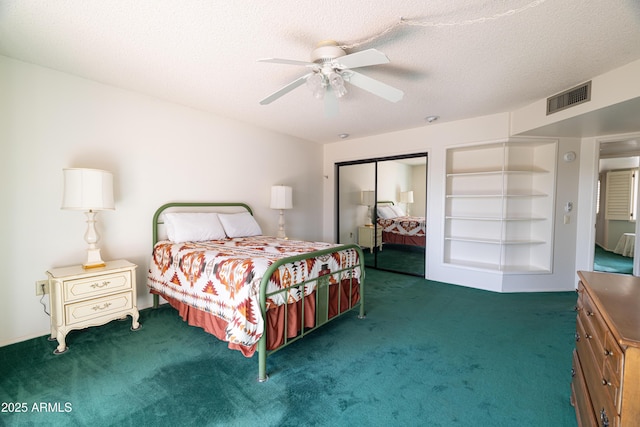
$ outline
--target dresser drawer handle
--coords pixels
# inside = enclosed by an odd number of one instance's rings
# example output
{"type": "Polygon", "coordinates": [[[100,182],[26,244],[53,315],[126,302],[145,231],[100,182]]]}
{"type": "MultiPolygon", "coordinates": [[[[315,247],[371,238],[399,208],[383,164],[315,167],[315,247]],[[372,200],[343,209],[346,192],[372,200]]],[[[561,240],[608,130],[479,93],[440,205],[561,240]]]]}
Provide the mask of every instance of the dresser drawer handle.
{"type": "Polygon", "coordinates": [[[576,305],[575,307],[574,305],[574,311],[577,312],[581,311],[582,309],[582,308],[576,305]]]}
{"type": "Polygon", "coordinates": [[[585,338],[587,339],[591,339],[594,337],[591,335],[587,333],[589,332],[585,332],[585,338]]]}
{"type": "Polygon", "coordinates": [[[603,378],[601,383],[602,383],[603,386],[611,386],[611,382],[604,378],[603,378]]]}
{"type": "Polygon", "coordinates": [[[609,421],[605,410],[604,407],[600,412],[601,427],[608,427],[609,425],[609,421]]]}
{"type": "Polygon", "coordinates": [[[95,288],[102,288],[107,286],[112,282],[108,281],[104,281],[100,283],[97,283],[97,282],[91,285],[90,287],[95,288]]]}
{"type": "Polygon", "coordinates": [[[100,306],[97,305],[91,308],[95,311],[97,311],[106,309],[111,305],[113,305],[110,303],[105,303],[101,306],[100,306]]]}
{"type": "Polygon", "coordinates": [[[613,356],[613,351],[605,349],[604,351],[604,355],[607,356],[613,356]]]}
{"type": "Polygon", "coordinates": [[[578,342],[580,341],[580,335],[577,331],[575,334],[575,341],[578,342]]]}
{"type": "Polygon", "coordinates": [[[571,371],[571,375],[572,379],[574,376],[575,378],[576,372],[575,368],[572,368],[571,371]]]}
{"type": "Polygon", "coordinates": [[[590,316],[594,316],[594,312],[592,311],[587,311],[587,315],[590,316]]]}

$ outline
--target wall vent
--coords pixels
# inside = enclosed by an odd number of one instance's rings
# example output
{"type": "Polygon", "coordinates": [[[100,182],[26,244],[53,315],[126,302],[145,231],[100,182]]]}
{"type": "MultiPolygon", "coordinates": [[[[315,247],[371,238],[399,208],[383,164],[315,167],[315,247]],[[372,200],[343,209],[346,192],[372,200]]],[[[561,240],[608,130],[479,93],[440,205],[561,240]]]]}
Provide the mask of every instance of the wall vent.
{"type": "Polygon", "coordinates": [[[591,93],[591,81],[578,86],[551,97],[547,98],[547,115],[590,101],[591,93]]]}

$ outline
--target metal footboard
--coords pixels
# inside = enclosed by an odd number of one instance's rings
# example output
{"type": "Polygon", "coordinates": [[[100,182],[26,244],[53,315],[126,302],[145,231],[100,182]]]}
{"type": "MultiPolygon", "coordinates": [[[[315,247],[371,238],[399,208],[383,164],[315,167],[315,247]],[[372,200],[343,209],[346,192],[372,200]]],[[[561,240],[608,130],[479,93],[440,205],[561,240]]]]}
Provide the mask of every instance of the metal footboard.
{"type": "Polygon", "coordinates": [[[265,324],[265,330],[258,343],[259,371],[257,381],[262,382],[267,381],[266,362],[267,356],[302,338],[331,320],[336,319],[358,307],[359,307],[359,319],[365,318],[364,297],[364,279],[365,274],[363,253],[360,247],[356,245],[345,245],[282,259],[272,264],[265,273],[261,281],[260,292],[260,301],[261,311],[265,324]],[[270,278],[280,266],[354,248],[358,253],[358,265],[346,266],[340,270],[327,272],[327,274],[268,293],[267,289],[270,278]],[[268,298],[278,294],[284,294],[284,300],[287,301],[287,294],[293,289],[297,289],[302,298],[301,311],[299,322],[300,331],[290,338],[287,303],[284,307],[284,318],[283,343],[273,350],[267,350],[267,314],[266,303],[268,298]],[[305,328],[305,286],[313,286],[315,290],[315,319],[314,326],[305,328]],[[333,317],[329,317],[330,301],[330,286],[334,286],[337,292],[337,312],[333,317]],[[348,285],[348,301],[343,311],[342,291],[345,281],[348,285]],[[352,301],[354,287],[358,287],[358,301],[352,301]],[[360,277],[354,277],[354,270],[359,267],[360,277]],[[337,284],[330,284],[331,277],[337,278],[337,284]],[[347,276],[347,280],[342,280],[343,276],[347,276]]]}

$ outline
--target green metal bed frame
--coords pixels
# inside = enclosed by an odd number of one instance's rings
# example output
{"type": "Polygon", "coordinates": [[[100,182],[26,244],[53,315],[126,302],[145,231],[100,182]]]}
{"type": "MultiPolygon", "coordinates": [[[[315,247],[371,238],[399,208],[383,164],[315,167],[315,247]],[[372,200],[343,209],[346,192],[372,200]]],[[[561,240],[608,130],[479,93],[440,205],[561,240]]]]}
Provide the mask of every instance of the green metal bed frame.
{"type": "MultiPolygon", "coordinates": [[[[266,369],[266,360],[268,356],[305,336],[330,321],[339,318],[359,307],[358,319],[365,319],[364,296],[364,285],[365,273],[364,258],[362,250],[358,245],[348,244],[286,258],[278,260],[269,266],[260,282],[260,300],[261,314],[265,324],[265,330],[258,342],[258,357],[259,367],[257,380],[262,383],[268,380],[266,369]],[[267,293],[267,286],[270,278],[281,265],[297,262],[347,249],[355,249],[358,253],[359,259],[360,277],[357,282],[352,276],[349,280],[348,303],[349,308],[341,312],[341,301],[342,293],[338,291],[338,313],[329,319],[329,280],[332,275],[337,275],[341,277],[343,272],[352,271],[356,266],[350,266],[341,270],[332,272],[273,292],[267,293]],[[288,310],[284,309],[284,342],[279,347],[267,351],[267,341],[266,302],[269,297],[279,293],[286,293],[293,289],[298,288],[303,291],[306,284],[315,282],[315,301],[316,305],[315,316],[315,326],[308,328],[304,328],[305,304],[301,303],[300,331],[293,338],[288,338],[288,310]],[[355,303],[351,302],[353,286],[359,286],[359,301],[355,303]]],[[[189,202],[173,202],[165,204],[158,208],[153,217],[153,247],[159,241],[158,226],[164,223],[160,216],[163,212],[172,208],[200,208],[200,209],[221,207],[228,208],[242,208],[253,215],[251,208],[243,203],[189,202]]],[[[159,302],[158,294],[153,294],[153,307],[157,309],[159,302]]]]}

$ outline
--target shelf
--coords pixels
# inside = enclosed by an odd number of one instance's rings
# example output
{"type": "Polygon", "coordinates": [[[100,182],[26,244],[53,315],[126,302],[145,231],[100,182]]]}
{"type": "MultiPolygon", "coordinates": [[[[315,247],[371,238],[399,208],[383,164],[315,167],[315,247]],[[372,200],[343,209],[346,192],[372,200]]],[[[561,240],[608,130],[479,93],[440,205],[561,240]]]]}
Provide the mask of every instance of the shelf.
{"type": "Polygon", "coordinates": [[[448,148],[446,153],[445,226],[443,261],[447,264],[468,268],[493,271],[505,274],[550,272],[552,264],[555,173],[557,154],[557,142],[548,140],[510,140],[501,142],[448,148]]]}
{"type": "Polygon", "coordinates": [[[499,216],[494,217],[466,216],[446,216],[445,219],[450,220],[476,221],[512,221],[510,222],[519,221],[543,221],[547,219],[543,217],[497,217],[499,216]]]}
{"type": "Polygon", "coordinates": [[[506,274],[535,273],[551,273],[551,270],[546,268],[528,265],[504,265],[489,263],[485,263],[461,260],[450,260],[447,264],[473,269],[486,270],[498,272],[506,274]]]}
{"type": "Polygon", "coordinates": [[[444,239],[450,241],[468,242],[490,244],[515,245],[520,245],[543,244],[547,242],[541,240],[527,239],[510,240],[490,239],[467,237],[463,237],[449,236],[444,239]]]}
{"type": "Polygon", "coordinates": [[[505,194],[499,193],[490,193],[492,194],[484,193],[467,193],[465,194],[447,194],[445,198],[527,198],[548,197],[548,194],[542,193],[509,193],[505,194]]]}
{"type": "Polygon", "coordinates": [[[529,169],[507,170],[497,169],[495,170],[476,170],[458,171],[450,172],[445,175],[448,177],[475,177],[479,176],[500,175],[506,175],[529,174],[545,174],[550,172],[548,170],[540,169],[529,169]]]}

